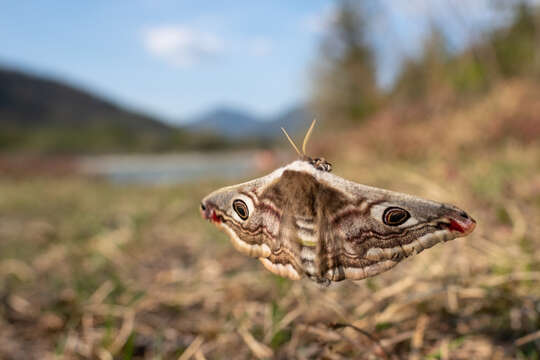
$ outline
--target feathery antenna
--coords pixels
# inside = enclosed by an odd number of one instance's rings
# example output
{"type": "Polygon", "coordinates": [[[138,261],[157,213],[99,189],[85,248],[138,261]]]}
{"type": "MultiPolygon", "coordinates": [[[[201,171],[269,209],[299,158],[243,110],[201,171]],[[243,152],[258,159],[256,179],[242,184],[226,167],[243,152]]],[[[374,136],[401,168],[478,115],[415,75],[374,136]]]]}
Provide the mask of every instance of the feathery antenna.
{"type": "Polygon", "coordinates": [[[303,144],[302,147],[302,152],[305,156],[306,154],[306,146],[309,139],[311,135],[316,122],[316,119],[314,119],[304,138],[303,144]]]}
{"type": "Polygon", "coordinates": [[[316,119],[314,119],[304,138],[302,148],[302,152],[300,152],[300,151],[294,142],[283,127],[281,129],[292,146],[300,157],[306,157],[306,150],[307,142],[308,142],[311,135],[316,122],[316,119]]]}
{"type": "Polygon", "coordinates": [[[282,130],[289,141],[299,156],[302,157],[302,155],[300,151],[299,150],[296,145],[290,137],[284,128],[282,126],[281,130],[282,130]]]}

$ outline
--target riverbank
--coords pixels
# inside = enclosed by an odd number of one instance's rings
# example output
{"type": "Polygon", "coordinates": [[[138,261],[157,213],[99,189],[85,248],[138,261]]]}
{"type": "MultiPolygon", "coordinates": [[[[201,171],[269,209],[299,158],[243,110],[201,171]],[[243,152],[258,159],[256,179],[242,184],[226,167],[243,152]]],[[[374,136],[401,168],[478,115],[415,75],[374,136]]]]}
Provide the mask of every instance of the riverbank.
{"type": "Polygon", "coordinates": [[[68,176],[97,178],[117,183],[126,183],[154,185],[159,184],[179,184],[208,179],[226,179],[231,180],[244,178],[261,172],[270,171],[277,166],[285,162],[290,154],[284,152],[251,150],[239,152],[226,151],[217,153],[176,153],[154,154],[115,154],[83,156],[9,154],[0,156],[0,174],[6,177],[19,178],[43,176],[50,177],[64,177],[68,176]]]}

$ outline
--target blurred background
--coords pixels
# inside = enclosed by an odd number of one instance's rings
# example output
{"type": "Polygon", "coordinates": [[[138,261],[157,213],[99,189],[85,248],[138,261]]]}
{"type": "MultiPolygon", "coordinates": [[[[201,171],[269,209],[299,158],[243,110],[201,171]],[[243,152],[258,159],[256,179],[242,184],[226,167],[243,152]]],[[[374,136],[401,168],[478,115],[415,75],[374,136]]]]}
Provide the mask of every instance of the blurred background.
{"type": "Polygon", "coordinates": [[[398,0],[279,2],[200,2],[135,0],[128,2],[8,2],[0,13],[0,330],[0,359],[291,359],[404,358],[419,359],[540,359],[540,2],[489,0],[398,0]],[[321,289],[306,281],[293,282],[270,274],[259,263],[236,252],[226,236],[198,216],[199,200],[211,190],[265,174],[297,157],[278,128],[284,127],[300,142],[313,117],[319,120],[307,153],[329,159],[336,174],[358,182],[459,205],[477,219],[478,227],[471,236],[434,247],[374,278],[321,289]]]}

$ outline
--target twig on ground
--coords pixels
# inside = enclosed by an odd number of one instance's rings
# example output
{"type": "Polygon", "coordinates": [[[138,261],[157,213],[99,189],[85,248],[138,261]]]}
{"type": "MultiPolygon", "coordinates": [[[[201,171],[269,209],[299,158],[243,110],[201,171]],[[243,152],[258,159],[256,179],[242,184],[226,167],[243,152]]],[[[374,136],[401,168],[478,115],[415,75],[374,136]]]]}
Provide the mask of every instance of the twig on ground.
{"type": "Polygon", "coordinates": [[[521,346],[530,342],[540,339],[540,330],[537,331],[522,337],[519,338],[513,343],[517,346],[521,346]]]}
{"type": "Polygon", "coordinates": [[[189,359],[198,352],[204,340],[202,336],[198,335],[184,351],[177,360],[187,360],[189,359]]]}
{"type": "Polygon", "coordinates": [[[381,352],[386,359],[391,359],[390,355],[387,352],[382,345],[379,339],[378,339],[374,336],[368,332],[355,326],[351,324],[340,323],[337,323],[330,326],[334,329],[346,328],[344,327],[349,327],[355,330],[366,337],[377,346],[377,347],[381,352]]]}

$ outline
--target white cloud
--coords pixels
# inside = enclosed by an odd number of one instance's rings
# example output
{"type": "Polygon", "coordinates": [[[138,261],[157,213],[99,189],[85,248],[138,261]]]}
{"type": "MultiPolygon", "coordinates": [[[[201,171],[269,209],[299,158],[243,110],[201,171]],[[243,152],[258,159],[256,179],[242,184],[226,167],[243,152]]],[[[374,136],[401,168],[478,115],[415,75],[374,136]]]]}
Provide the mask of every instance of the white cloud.
{"type": "Polygon", "coordinates": [[[163,59],[173,65],[181,67],[187,67],[217,56],[223,52],[224,46],[222,39],[213,33],[201,31],[197,29],[181,25],[167,25],[165,26],[158,26],[147,29],[143,32],[143,39],[145,47],[150,53],[163,59]]]}
{"type": "Polygon", "coordinates": [[[273,45],[271,40],[267,38],[261,37],[256,38],[252,39],[249,45],[249,52],[254,56],[261,57],[269,55],[272,51],[273,49],[273,45]]]}

